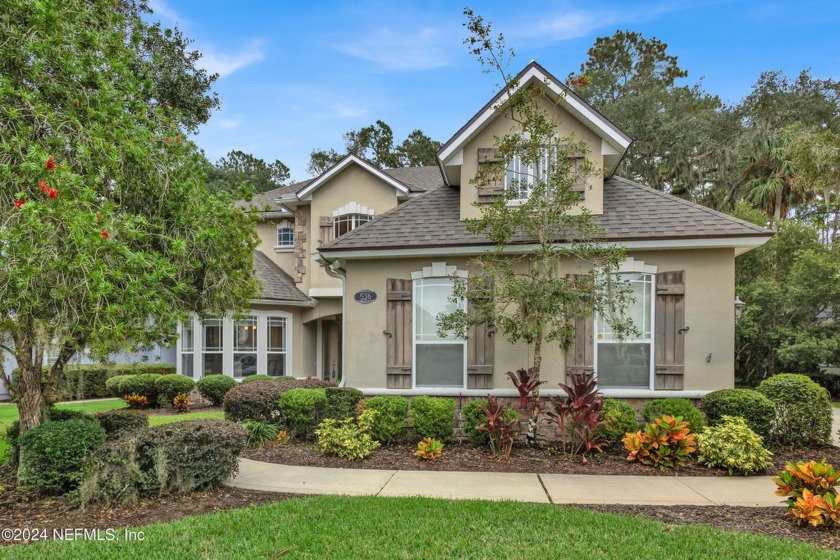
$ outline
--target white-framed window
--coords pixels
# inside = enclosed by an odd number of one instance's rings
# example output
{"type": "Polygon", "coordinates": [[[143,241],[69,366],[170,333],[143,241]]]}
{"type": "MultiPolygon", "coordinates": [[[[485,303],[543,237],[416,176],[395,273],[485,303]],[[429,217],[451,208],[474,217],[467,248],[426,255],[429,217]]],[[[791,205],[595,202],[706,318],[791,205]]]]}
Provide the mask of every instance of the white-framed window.
{"type": "Polygon", "coordinates": [[[351,231],[357,227],[372,220],[374,216],[371,214],[359,213],[350,213],[339,215],[334,217],[333,221],[334,235],[334,239],[351,231]]]}
{"type": "Polygon", "coordinates": [[[180,373],[193,378],[195,370],[194,365],[195,344],[194,327],[192,320],[187,320],[181,326],[181,331],[179,339],[180,349],[180,365],[181,369],[180,373]]]}
{"type": "Polygon", "coordinates": [[[290,248],[294,247],[294,228],[292,222],[285,220],[278,223],[276,231],[277,236],[276,243],[276,248],[290,248]]]}
{"type": "Polygon", "coordinates": [[[233,373],[234,377],[244,377],[257,374],[257,320],[255,316],[249,316],[234,322],[233,351],[233,373]]]}
{"type": "Polygon", "coordinates": [[[596,316],[595,321],[595,368],[599,386],[604,387],[633,388],[651,388],[654,368],[654,338],[655,274],[648,272],[620,272],[615,278],[628,283],[633,300],[623,312],[622,319],[631,320],[637,332],[621,340],[612,332],[608,322],[596,316]]]}
{"type": "MultiPolygon", "coordinates": [[[[559,155],[553,148],[541,150],[535,162],[526,165],[517,154],[512,157],[506,169],[504,185],[505,190],[514,190],[513,201],[519,201],[528,200],[539,181],[548,182],[553,162],[557,161],[559,155]]],[[[575,175],[580,173],[584,165],[584,157],[579,155],[568,155],[567,160],[570,174],[575,175]]],[[[580,180],[579,176],[575,178],[580,180]]]]}
{"type": "Polygon", "coordinates": [[[414,386],[419,387],[464,387],[466,366],[466,341],[458,338],[451,332],[442,337],[439,335],[437,317],[439,313],[450,313],[458,309],[457,305],[449,300],[453,289],[453,280],[447,276],[417,278],[413,279],[414,331],[414,386]]]}
{"type": "Polygon", "coordinates": [[[287,337],[287,319],[284,317],[267,317],[267,374],[273,376],[279,376],[286,375],[287,337]]]}
{"type": "Polygon", "coordinates": [[[208,318],[203,321],[202,326],[202,376],[223,373],[224,352],[223,341],[223,320],[219,318],[208,318]]]}

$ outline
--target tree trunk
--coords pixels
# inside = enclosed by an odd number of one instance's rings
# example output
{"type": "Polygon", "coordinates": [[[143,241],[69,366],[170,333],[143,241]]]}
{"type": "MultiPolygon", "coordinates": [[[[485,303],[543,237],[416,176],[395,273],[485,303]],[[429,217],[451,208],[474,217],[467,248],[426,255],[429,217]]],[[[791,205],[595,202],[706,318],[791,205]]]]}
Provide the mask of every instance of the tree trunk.
{"type": "MultiPolygon", "coordinates": [[[[538,432],[538,427],[540,415],[540,397],[539,384],[532,390],[533,404],[528,425],[528,430],[526,436],[526,443],[531,446],[536,445],[538,432]]],[[[534,359],[533,366],[537,373],[537,381],[539,379],[541,364],[541,348],[542,340],[540,336],[534,343],[534,359]]]]}
{"type": "Polygon", "coordinates": [[[31,363],[24,366],[19,366],[17,377],[15,381],[17,388],[18,409],[19,413],[21,434],[45,422],[46,418],[47,403],[42,385],[41,372],[35,369],[31,363]]]}

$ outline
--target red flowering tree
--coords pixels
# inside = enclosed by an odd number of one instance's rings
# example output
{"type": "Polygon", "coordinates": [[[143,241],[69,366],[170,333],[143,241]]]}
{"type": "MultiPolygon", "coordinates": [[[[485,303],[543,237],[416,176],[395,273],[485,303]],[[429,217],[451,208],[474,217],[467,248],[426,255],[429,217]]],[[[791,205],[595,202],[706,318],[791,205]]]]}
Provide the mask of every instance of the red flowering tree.
{"type": "Polygon", "coordinates": [[[232,200],[210,195],[200,171],[203,159],[195,145],[185,139],[184,129],[195,125],[173,102],[160,103],[148,75],[137,68],[157,66],[147,42],[149,34],[134,1],[78,0],[34,3],[21,0],[5,1],[0,24],[0,159],[0,345],[17,359],[18,372],[12,381],[8,371],[0,371],[0,379],[19,403],[22,432],[44,422],[49,388],[74,354],[86,347],[100,354],[168,340],[176,330],[177,321],[190,312],[209,313],[240,309],[256,295],[251,256],[257,241],[250,217],[233,207],[232,200]],[[44,354],[49,350],[57,351],[57,359],[45,370],[44,354]]]}

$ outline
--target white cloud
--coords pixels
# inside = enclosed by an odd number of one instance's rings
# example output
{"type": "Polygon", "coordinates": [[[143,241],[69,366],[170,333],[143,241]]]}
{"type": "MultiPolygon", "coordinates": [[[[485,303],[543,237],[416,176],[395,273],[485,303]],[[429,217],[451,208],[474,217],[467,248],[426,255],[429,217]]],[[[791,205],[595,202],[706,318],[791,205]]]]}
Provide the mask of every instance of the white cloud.
{"type": "Polygon", "coordinates": [[[388,70],[424,70],[442,67],[450,64],[447,54],[450,51],[448,41],[444,39],[439,31],[431,27],[425,27],[414,33],[396,33],[388,28],[381,28],[367,35],[361,40],[355,42],[336,46],[338,50],[352,56],[378,64],[388,70]]]}
{"type": "Polygon", "coordinates": [[[264,42],[260,41],[253,41],[237,53],[228,53],[218,52],[215,48],[207,46],[200,49],[203,55],[198,64],[210,73],[217,73],[223,77],[231,74],[236,71],[261,61],[264,59],[264,42]]]}
{"type": "Polygon", "coordinates": [[[219,119],[215,119],[211,122],[215,125],[215,127],[221,130],[229,130],[234,129],[240,126],[242,122],[242,118],[221,118],[219,119]]]}
{"type": "Polygon", "coordinates": [[[148,4],[154,15],[161,19],[173,24],[177,23],[184,24],[190,23],[173,9],[161,0],[149,0],[148,4]]]}

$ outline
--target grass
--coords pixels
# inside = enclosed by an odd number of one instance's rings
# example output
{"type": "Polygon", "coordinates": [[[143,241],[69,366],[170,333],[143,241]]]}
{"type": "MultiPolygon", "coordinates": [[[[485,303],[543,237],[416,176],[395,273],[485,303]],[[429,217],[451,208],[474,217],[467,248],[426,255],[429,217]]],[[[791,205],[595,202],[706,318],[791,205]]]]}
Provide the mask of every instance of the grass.
{"type": "Polygon", "coordinates": [[[149,417],[149,425],[154,426],[189,420],[209,419],[224,420],[224,413],[220,411],[211,411],[209,412],[194,412],[171,415],[151,414],[149,417]]]}
{"type": "Polygon", "coordinates": [[[28,546],[0,547],[0,558],[29,559],[119,558],[123,560],[138,559],[216,558],[223,559],[297,558],[586,558],[591,559],[662,558],[801,558],[806,559],[837,558],[834,553],[805,544],[760,535],[726,532],[703,526],[674,526],[630,516],[604,514],[553,505],[504,502],[450,501],[421,498],[397,498],[324,496],[286,500],[274,504],[181,519],[175,522],[142,527],[143,542],[120,539],[110,542],[77,540],[73,542],[49,542],[28,546]]]}

